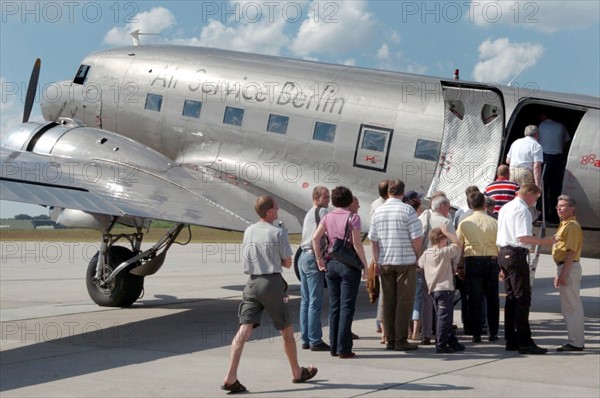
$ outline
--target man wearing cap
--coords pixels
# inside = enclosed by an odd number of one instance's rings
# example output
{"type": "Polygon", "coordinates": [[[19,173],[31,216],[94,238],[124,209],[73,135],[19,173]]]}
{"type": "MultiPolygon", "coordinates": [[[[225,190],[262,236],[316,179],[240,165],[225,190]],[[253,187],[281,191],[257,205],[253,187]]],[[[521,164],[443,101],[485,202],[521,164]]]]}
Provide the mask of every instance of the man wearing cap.
{"type": "Polygon", "coordinates": [[[510,173],[512,180],[521,186],[526,183],[534,183],[541,188],[541,174],[543,159],[543,150],[538,141],[539,135],[538,127],[534,125],[528,125],[524,131],[525,137],[515,140],[512,144],[507,155],[506,161],[510,166],[510,173]]]}

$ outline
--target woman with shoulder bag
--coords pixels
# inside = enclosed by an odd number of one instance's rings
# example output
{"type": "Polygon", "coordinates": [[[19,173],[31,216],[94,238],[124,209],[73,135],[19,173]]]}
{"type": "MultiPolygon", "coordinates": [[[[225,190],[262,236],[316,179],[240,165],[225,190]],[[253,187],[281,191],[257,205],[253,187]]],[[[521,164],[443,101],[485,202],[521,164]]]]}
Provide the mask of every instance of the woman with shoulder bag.
{"type": "Polygon", "coordinates": [[[324,216],[312,237],[313,248],[319,269],[325,271],[329,295],[329,319],[331,355],[344,359],[356,356],[352,351],[352,334],[351,329],[361,277],[366,280],[367,272],[367,263],[363,246],[360,238],[361,228],[360,217],[349,209],[354,199],[352,193],[348,188],[341,186],[331,190],[331,201],[336,208],[324,216]],[[357,268],[345,264],[338,260],[334,259],[328,254],[323,259],[319,243],[321,238],[326,233],[329,238],[328,252],[335,246],[336,240],[347,240],[347,246],[352,247],[358,257],[361,267],[357,268]]]}

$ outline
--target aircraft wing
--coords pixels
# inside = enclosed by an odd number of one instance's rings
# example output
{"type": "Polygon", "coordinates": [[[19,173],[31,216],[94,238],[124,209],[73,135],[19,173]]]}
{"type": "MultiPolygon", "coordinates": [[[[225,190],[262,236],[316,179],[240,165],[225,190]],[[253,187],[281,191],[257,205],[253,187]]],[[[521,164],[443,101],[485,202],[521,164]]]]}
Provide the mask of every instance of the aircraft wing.
{"type": "MultiPolygon", "coordinates": [[[[85,160],[11,150],[3,148],[1,152],[0,199],[5,200],[80,210],[86,212],[123,217],[127,216],[176,222],[231,230],[244,231],[248,225],[257,221],[254,205],[257,196],[269,193],[233,177],[205,168],[191,170],[176,165],[164,170],[150,170],[106,159],[95,159],[85,160]]],[[[278,197],[280,207],[279,218],[292,233],[301,232],[301,226],[298,220],[299,209],[278,197]]]]}
{"type": "Polygon", "coordinates": [[[0,199],[35,204],[73,209],[116,216],[127,216],[243,231],[247,226],[256,221],[256,215],[252,215],[255,197],[241,198],[249,202],[235,201],[231,198],[242,196],[229,193],[228,208],[219,203],[219,198],[236,188],[219,180],[208,178],[201,182],[182,167],[174,166],[164,171],[146,170],[123,163],[98,159],[85,160],[38,154],[30,152],[10,150],[2,148],[0,154],[0,199]]]}

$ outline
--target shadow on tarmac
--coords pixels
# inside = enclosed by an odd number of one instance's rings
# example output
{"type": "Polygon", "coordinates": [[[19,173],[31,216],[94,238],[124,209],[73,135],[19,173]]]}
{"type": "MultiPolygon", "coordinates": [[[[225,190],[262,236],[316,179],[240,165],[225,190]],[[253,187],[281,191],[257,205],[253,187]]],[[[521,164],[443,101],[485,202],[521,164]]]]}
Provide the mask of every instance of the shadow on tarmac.
{"type": "MultiPolygon", "coordinates": [[[[46,318],[6,322],[2,324],[3,349],[0,362],[4,369],[1,375],[1,392],[94,373],[109,369],[150,362],[174,356],[199,352],[229,345],[238,328],[236,315],[240,299],[190,299],[180,300],[170,295],[157,295],[150,299],[143,299],[130,308],[46,318]],[[135,321],[129,319],[146,317],[145,311],[158,310],[158,314],[174,311],[166,315],[135,321]],[[31,361],[36,361],[36,366],[32,370],[31,361]]],[[[464,353],[441,356],[430,350],[418,350],[413,353],[389,353],[376,343],[370,348],[356,348],[361,359],[396,360],[400,357],[416,356],[434,363],[441,361],[458,361],[478,358],[491,362],[510,357],[519,357],[517,353],[504,351],[502,345],[486,345],[468,346],[464,353]]],[[[357,384],[337,384],[317,378],[315,385],[305,390],[316,395],[325,395],[328,390],[347,389],[371,391],[388,389],[430,391],[468,390],[472,388],[445,384],[428,383],[413,380],[409,383],[357,384]]],[[[563,343],[566,330],[561,316],[551,320],[532,320],[531,325],[535,341],[542,346],[556,346],[563,343]]],[[[552,278],[540,278],[535,281],[532,312],[560,313],[560,306],[557,292],[552,285],[552,278]]],[[[583,299],[586,316],[586,339],[597,341],[600,337],[600,302],[592,297],[583,299]]],[[[370,304],[363,283],[360,289],[355,320],[375,319],[376,306],[370,304]]],[[[273,340],[281,335],[266,321],[255,330],[249,342],[273,340]]],[[[581,289],[598,287],[598,276],[584,276],[581,289]]],[[[292,303],[292,317],[297,320],[300,300],[294,296],[292,303]]],[[[581,356],[598,355],[598,350],[589,349],[573,354],[581,356]]],[[[244,285],[230,285],[223,288],[241,292],[244,285]]],[[[290,286],[290,293],[297,296],[300,288],[295,284],[290,286]]],[[[295,391],[296,389],[267,391],[274,394],[295,391]]],[[[364,340],[380,338],[373,332],[374,336],[362,336],[364,340]]],[[[327,341],[327,327],[323,337],[327,341]]],[[[263,321],[270,320],[265,313],[263,321]]],[[[324,311],[325,326],[327,311],[324,311]]],[[[501,283],[500,292],[504,290],[501,283]]]]}

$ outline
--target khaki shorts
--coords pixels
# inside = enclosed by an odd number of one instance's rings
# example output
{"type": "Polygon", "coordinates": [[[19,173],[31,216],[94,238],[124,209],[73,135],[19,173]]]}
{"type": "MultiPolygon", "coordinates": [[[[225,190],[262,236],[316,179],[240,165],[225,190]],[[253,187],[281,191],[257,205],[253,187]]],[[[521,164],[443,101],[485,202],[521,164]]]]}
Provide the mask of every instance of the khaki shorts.
{"type": "Polygon", "coordinates": [[[265,275],[251,275],[243,292],[243,300],[239,307],[238,314],[240,324],[253,324],[254,329],[260,325],[261,317],[264,310],[266,310],[272,320],[276,330],[282,330],[291,324],[290,319],[290,315],[288,303],[287,284],[280,273],[265,275]]]}

